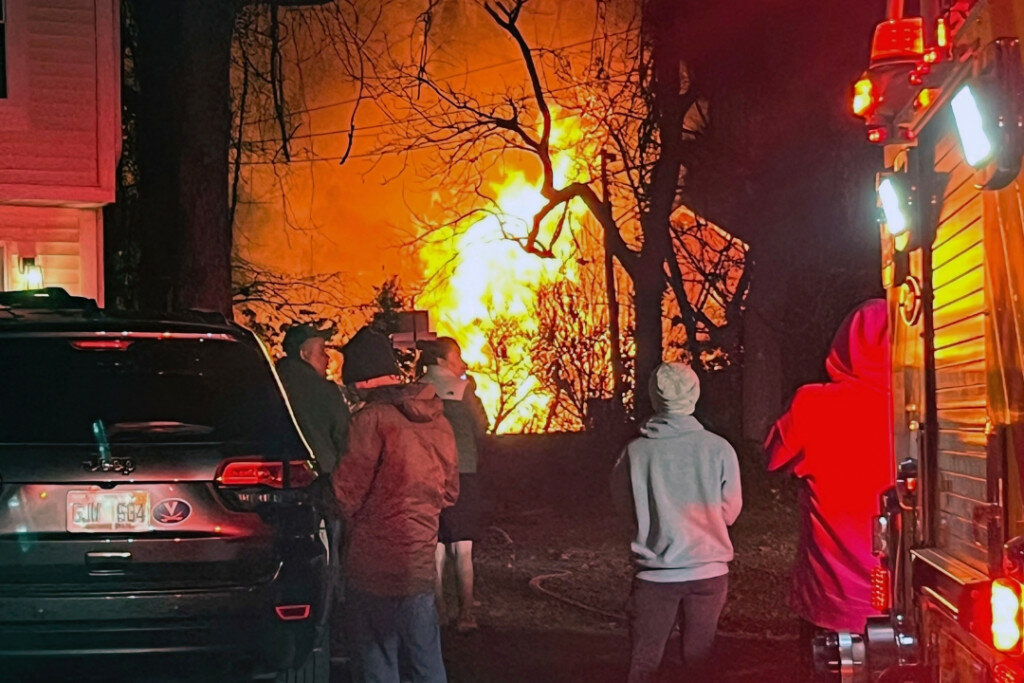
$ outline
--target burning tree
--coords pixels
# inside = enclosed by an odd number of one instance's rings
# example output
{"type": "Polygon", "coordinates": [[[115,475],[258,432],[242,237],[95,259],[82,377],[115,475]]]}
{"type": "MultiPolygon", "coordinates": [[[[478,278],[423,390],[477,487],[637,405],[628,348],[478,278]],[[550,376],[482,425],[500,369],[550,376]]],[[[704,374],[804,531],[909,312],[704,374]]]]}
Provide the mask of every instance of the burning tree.
{"type": "Polygon", "coordinates": [[[592,272],[584,275],[581,281],[562,280],[542,287],[538,292],[537,318],[539,331],[535,338],[532,356],[533,373],[546,386],[554,390],[555,396],[546,419],[545,430],[573,430],[585,425],[591,415],[590,406],[596,401],[613,399],[613,378],[610,367],[611,355],[607,306],[603,305],[601,284],[592,272]]]}
{"type": "MultiPolygon", "coordinates": [[[[663,357],[663,320],[665,291],[672,291],[677,319],[685,331],[687,348],[694,359],[702,360],[701,339],[722,350],[727,358],[738,351],[735,337],[726,331],[740,314],[747,283],[746,271],[735,258],[729,262],[735,277],[722,279],[722,260],[704,261],[705,252],[691,253],[691,240],[674,238],[671,217],[679,205],[685,147],[706,125],[705,106],[692,87],[668,20],[680,11],[672,0],[599,3],[598,36],[579,54],[532,48],[518,25],[527,0],[484,2],[484,11],[516,48],[526,75],[526,83],[486,97],[430,74],[430,29],[434,2],[425,10],[423,44],[418,64],[393,63],[394,76],[375,85],[375,95],[399,131],[381,145],[382,153],[401,153],[432,146],[439,154],[439,164],[426,172],[443,180],[445,191],[462,199],[451,204],[459,208],[439,227],[446,235],[489,214],[502,213],[508,199],[495,197],[487,177],[501,171],[511,156],[540,166],[539,195],[524,231],[513,231],[499,219],[501,233],[529,254],[568,263],[565,244],[584,219],[596,222],[603,248],[615,264],[613,271],[623,274],[632,292],[630,314],[635,332],[636,377],[646,377],[663,357]],[[484,209],[464,210],[466,196],[485,202],[484,209]],[[578,131],[566,141],[563,121],[572,119],[578,131]],[[709,285],[695,288],[686,273],[695,273],[709,285]],[[709,315],[706,302],[718,301],[722,315],[709,315]],[[616,169],[607,174],[608,151],[614,152],[616,169]],[[688,255],[686,272],[675,247],[688,255]]],[[[647,392],[636,392],[637,413],[649,412],[647,392]]]]}

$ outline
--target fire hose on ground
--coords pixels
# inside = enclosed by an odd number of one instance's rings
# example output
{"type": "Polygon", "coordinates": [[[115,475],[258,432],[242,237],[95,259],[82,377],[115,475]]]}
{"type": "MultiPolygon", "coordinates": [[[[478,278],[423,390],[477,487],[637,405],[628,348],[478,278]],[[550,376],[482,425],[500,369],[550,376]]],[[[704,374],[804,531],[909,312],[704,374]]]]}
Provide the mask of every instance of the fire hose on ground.
{"type": "MultiPolygon", "coordinates": [[[[574,573],[570,570],[559,570],[559,571],[541,574],[532,577],[529,581],[529,587],[534,591],[544,596],[585,611],[621,622],[627,621],[627,615],[623,612],[605,610],[566,596],[544,586],[543,582],[550,579],[557,579],[569,577],[574,573]]],[[[796,635],[774,633],[768,630],[759,632],[735,630],[729,631],[719,630],[717,635],[728,638],[743,638],[758,639],[779,642],[797,640],[796,635]]],[[[503,537],[507,544],[512,547],[512,563],[515,559],[514,541],[506,531],[496,526],[491,526],[488,530],[493,530],[503,537]]]]}

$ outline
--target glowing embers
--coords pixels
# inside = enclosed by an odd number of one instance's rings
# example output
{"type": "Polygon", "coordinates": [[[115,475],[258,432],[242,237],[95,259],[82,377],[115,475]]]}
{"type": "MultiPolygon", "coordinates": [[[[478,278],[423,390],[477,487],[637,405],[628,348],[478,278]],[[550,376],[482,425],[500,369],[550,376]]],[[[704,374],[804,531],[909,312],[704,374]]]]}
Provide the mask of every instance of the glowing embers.
{"type": "Polygon", "coordinates": [[[991,159],[994,148],[984,128],[984,119],[970,84],[963,86],[951,100],[951,106],[956,124],[956,128],[964,154],[964,158],[971,166],[978,168],[984,165],[991,159]]]}
{"type": "Polygon", "coordinates": [[[991,606],[991,632],[993,646],[998,650],[1005,652],[1019,653],[1023,650],[1022,645],[1022,629],[1024,625],[1022,621],[1021,598],[1021,584],[1011,579],[1001,578],[993,581],[991,588],[990,602],[991,606]]]}

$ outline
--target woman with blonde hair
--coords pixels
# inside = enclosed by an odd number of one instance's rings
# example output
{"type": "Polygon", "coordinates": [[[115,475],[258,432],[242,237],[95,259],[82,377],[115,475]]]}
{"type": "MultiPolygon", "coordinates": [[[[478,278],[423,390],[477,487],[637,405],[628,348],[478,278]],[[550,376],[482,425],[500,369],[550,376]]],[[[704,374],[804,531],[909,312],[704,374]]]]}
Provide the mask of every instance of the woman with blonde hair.
{"type": "Polygon", "coordinates": [[[445,416],[453,428],[457,447],[460,484],[460,496],[454,506],[441,510],[436,558],[437,569],[435,591],[439,620],[444,624],[447,612],[444,601],[443,578],[446,561],[450,556],[454,561],[455,572],[458,583],[459,610],[456,628],[460,632],[468,632],[478,627],[474,615],[474,574],[472,560],[472,546],[480,531],[480,493],[476,475],[479,443],[489,424],[482,404],[475,392],[475,382],[466,374],[467,366],[462,357],[458,343],[450,337],[440,337],[435,340],[422,341],[417,344],[420,354],[417,365],[422,376],[420,381],[432,385],[443,403],[445,416]]]}

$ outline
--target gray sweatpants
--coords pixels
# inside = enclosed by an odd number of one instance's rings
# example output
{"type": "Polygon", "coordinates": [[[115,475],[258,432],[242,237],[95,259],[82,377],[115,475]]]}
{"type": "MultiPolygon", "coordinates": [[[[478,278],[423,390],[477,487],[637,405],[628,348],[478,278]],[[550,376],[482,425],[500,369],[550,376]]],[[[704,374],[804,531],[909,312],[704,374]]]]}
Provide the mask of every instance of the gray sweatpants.
{"type": "Polygon", "coordinates": [[[674,626],[678,623],[681,634],[682,659],[694,681],[710,681],[712,648],[718,621],[726,600],[728,585],[728,574],[716,577],[684,582],[662,583],[634,579],[628,605],[630,633],[632,646],[628,683],[647,683],[653,680],[663,657],[666,645],[674,626]]]}

